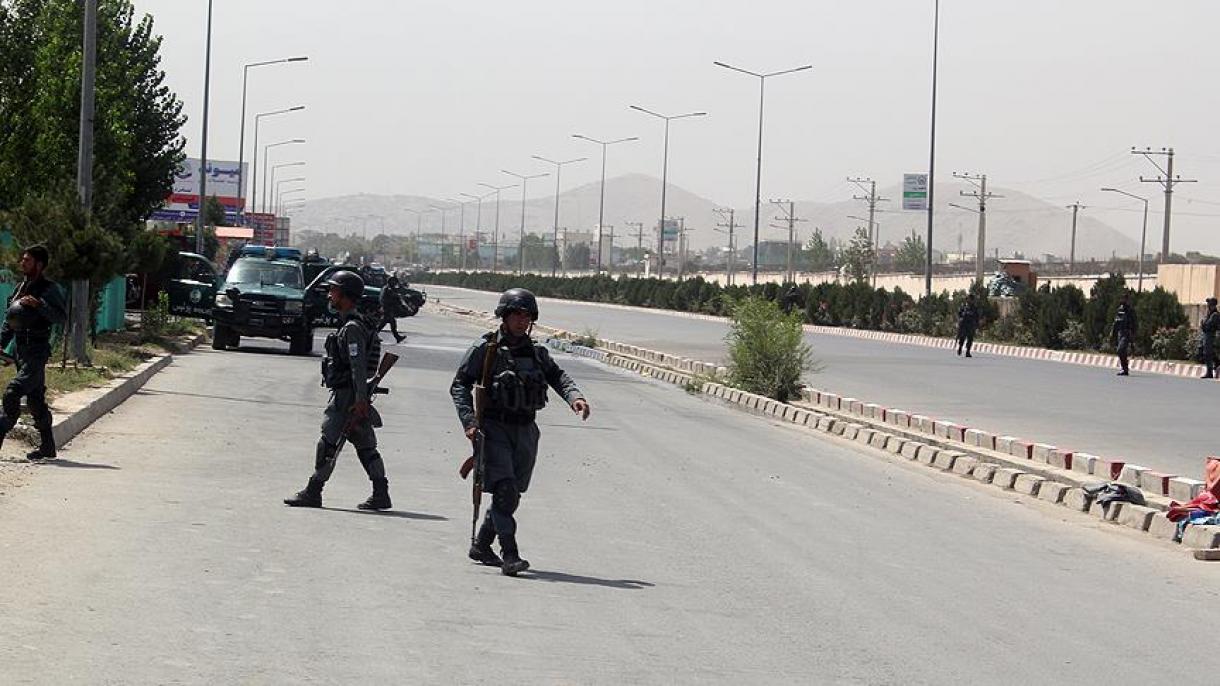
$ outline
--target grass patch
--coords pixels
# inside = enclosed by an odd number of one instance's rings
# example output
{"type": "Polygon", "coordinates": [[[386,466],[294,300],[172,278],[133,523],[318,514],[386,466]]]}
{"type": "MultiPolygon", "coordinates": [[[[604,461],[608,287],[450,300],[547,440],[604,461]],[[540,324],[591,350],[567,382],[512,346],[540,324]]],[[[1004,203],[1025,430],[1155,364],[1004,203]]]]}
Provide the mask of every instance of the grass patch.
{"type": "Polygon", "coordinates": [[[590,348],[597,348],[599,343],[598,331],[587,327],[580,335],[572,337],[570,341],[573,345],[578,345],[590,348]]]}

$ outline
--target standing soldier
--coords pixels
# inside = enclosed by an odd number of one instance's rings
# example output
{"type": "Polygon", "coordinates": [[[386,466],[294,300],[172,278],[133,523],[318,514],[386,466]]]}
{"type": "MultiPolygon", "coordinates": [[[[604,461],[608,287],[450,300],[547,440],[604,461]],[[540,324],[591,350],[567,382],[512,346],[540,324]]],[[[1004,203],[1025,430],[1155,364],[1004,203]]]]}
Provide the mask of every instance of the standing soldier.
{"type": "Polygon", "coordinates": [[[1119,358],[1121,369],[1117,376],[1129,376],[1129,357],[1133,341],[1136,334],[1137,324],[1135,312],[1130,303],[1130,292],[1124,292],[1116,313],[1112,329],[1112,337],[1115,341],[1117,354],[1119,358]]]}
{"type": "Polygon", "coordinates": [[[401,344],[406,337],[400,334],[397,328],[397,317],[404,306],[399,288],[399,281],[397,276],[391,276],[388,280],[386,286],[381,289],[379,301],[381,314],[381,320],[378,327],[378,333],[388,324],[397,343],[401,344]]]}
{"type": "Polygon", "coordinates": [[[781,300],[782,311],[786,314],[790,313],[794,307],[799,304],[800,294],[797,287],[794,283],[786,291],[781,300]]]}
{"type": "Polygon", "coordinates": [[[30,461],[53,459],[58,454],[52,430],[52,416],[46,401],[45,366],[51,355],[50,339],[52,326],[66,321],[65,302],[59,287],[42,274],[49,263],[49,252],[44,246],[36,245],[24,249],[20,261],[20,270],[25,278],[9,299],[7,314],[0,332],[0,349],[6,350],[10,344],[14,345],[13,355],[16,365],[16,373],[4,392],[2,402],[3,416],[0,420],[0,443],[16,424],[20,414],[22,397],[26,398],[40,441],[38,448],[26,455],[30,461]]]}
{"type": "Polygon", "coordinates": [[[529,333],[539,314],[535,296],[529,290],[514,288],[502,294],[494,314],[503,321],[498,329],[485,335],[471,347],[462,360],[451,386],[451,394],[467,438],[474,441],[480,429],[483,434],[483,492],[492,494],[492,502],[470,548],[469,558],[484,564],[501,567],[503,575],[513,576],[529,568],[529,563],[520,557],[516,536],[515,512],[521,495],[527,491],[535,464],[540,433],[535,421],[536,412],[546,406],[548,386],[556,391],[584,421],[590,416],[590,406],[571,378],[556,364],[545,347],[534,342],[529,333]],[[488,406],[482,409],[482,425],[476,418],[472,390],[476,383],[484,384],[489,391],[488,406]],[[491,549],[496,535],[500,540],[502,559],[491,549]],[[490,366],[485,369],[485,360],[490,360],[490,366]]]}
{"type": "Polygon", "coordinates": [[[965,351],[965,357],[972,357],[971,352],[974,338],[979,322],[979,313],[974,294],[970,293],[963,304],[958,308],[957,355],[962,355],[964,345],[965,351]]]}
{"type": "Polygon", "coordinates": [[[1210,379],[1215,378],[1215,371],[1217,359],[1215,344],[1216,334],[1220,329],[1220,314],[1217,310],[1217,298],[1210,297],[1206,299],[1207,310],[1201,323],[1201,338],[1198,352],[1201,364],[1206,365],[1206,372],[1201,378],[1210,379]]]}
{"type": "Polygon", "coordinates": [[[383,460],[378,451],[374,429],[381,426],[380,415],[371,407],[368,380],[375,376],[380,356],[380,344],[375,323],[366,320],[356,309],[364,290],[364,281],[351,271],[336,271],[326,282],[330,306],[338,312],[343,323],[337,332],[328,335],[325,346],[326,356],[323,361],[323,384],[331,390],[331,398],[324,412],[321,434],[316,447],[315,470],[305,489],[284,500],[285,504],[296,507],[322,507],[321,492],[334,469],[341,437],[346,436],[348,442],[355,447],[358,458],[372,482],[372,495],[357,507],[362,510],[384,510],[392,507],[383,460]]]}

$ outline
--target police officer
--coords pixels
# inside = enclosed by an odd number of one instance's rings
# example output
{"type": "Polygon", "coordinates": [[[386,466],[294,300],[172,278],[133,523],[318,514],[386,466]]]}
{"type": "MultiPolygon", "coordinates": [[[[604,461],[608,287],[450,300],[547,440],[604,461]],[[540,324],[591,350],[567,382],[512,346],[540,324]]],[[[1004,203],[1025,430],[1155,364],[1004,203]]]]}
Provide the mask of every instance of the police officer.
{"type": "Polygon", "coordinates": [[[957,355],[962,355],[964,345],[965,357],[972,357],[971,350],[979,322],[979,313],[974,294],[970,293],[963,304],[959,307],[957,315],[958,319],[957,332],[957,355]]]}
{"type": "Polygon", "coordinates": [[[396,341],[401,344],[406,337],[398,332],[396,320],[399,313],[404,307],[401,294],[399,290],[399,280],[397,276],[391,276],[388,280],[386,286],[381,289],[380,296],[380,302],[381,320],[378,327],[378,333],[388,324],[396,341]]]}
{"type": "Polygon", "coordinates": [[[1112,337],[1116,342],[1116,349],[1121,369],[1117,376],[1129,376],[1129,357],[1132,345],[1137,329],[1136,315],[1134,309],[1130,303],[1130,293],[1124,292],[1116,313],[1112,328],[1112,337]]]}
{"type": "Polygon", "coordinates": [[[22,397],[26,398],[40,441],[37,449],[27,454],[28,460],[35,461],[55,458],[57,452],[52,430],[52,416],[45,397],[45,366],[51,354],[50,336],[52,326],[66,321],[65,300],[59,287],[43,275],[49,261],[49,252],[44,246],[35,245],[24,249],[19,264],[24,279],[9,299],[6,317],[0,332],[0,349],[6,350],[10,344],[14,345],[13,355],[16,365],[16,373],[4,392],[2,402],[3,416],[0,420],[0,442],[16,424],[20,414],[22,397]]]}
{"type": "Polygon", "coordinates": [[[534,342],[529,333],[539,314],[535,296],[529,290],[514,288],[503,293],[494,314],[503,320],[498,330],[485,335],[471,347],[462,360],[451,386],[451,394],[466,436],[472,440],[480,427],[484,436],[484,492],[492,495],[492,501],[469,552],[469,558],[487,565],[500,566],[503,574],[513,576],[529,568],[529,563],[520,557],[516,536],[515,512],[522,494],[528,489],[537,454],[539,434],[534,415],[546,405],[548,387],[554,389],[583,420],[591,414],[589,404],[571,378],[556,364],[545,347],[534,342]],[[484,409],[482,426],[477,425],[473,403],[472,387],[484,378],[484,363],[489,345],[493,346],[488,407],[484,409]],[[502,558],[492,550],[492,542],[499,536],[502,558]]]}
{"type": "Polygon", "coordinates": [[[786,314],[790,313],[795,306],[799,305],[800,294],[797,286],[793,283],[786,291],[781,300],[781,305],[782,311],[786,314]]]}
{"type": "Polygon", "coordinates": [[[384,510],[392,507],[383,460],[378,451],[374,428],[382,426],[380,417],[370,403],[368,380],[375,375],[380,356],[380,346],[375,324],[357,312],[357,304],[364,291],[364,281],[351,271],[337,271],[325,282],[329,287],[330,306],[339,313],[342,323],[338,331],[327,336],[323,366],[323,382],[331,391],[330,401],[324,412],[321,434],[316,447],[315,470],[305,489],[284,500],[286,505],[298,507],[322,507],[321,491],[334,470],[340,438],[346,432],[347,440],[356,450],[358,458],[372,482],[372,495],[357,507],[362,510],[384,510]]]}
{"type": "Polygon", "coordinates": [[[1201,323],[1201,336],[1198,353],[1200,362],[1206,365],[1206,372],[1201,378],[1209,379],[1214,378],[1217,358],[1215,345],[1217,332],[1220,331],[1220,314],[1217,310],[1217,298],[1210,297],[1206,299],[1207,310],[1201,323]]]}

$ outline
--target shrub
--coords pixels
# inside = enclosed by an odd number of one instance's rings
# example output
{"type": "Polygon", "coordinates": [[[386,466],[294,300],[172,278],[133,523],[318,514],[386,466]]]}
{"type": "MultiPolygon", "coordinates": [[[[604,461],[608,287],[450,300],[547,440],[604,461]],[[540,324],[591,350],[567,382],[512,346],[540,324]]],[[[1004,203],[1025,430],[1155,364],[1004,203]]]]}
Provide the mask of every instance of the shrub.
{"type": "Polygon", "coordinates": [[[742,299],[733,304],[730,331],[726,338],[729,348],[729,383],[738,388],[786,402],[799,394],[800,380],[803,373],[815,370],[811,347],[803,339],[801,315],[797,313],[785,315],[774,302],[756,296],[742,299]]]}

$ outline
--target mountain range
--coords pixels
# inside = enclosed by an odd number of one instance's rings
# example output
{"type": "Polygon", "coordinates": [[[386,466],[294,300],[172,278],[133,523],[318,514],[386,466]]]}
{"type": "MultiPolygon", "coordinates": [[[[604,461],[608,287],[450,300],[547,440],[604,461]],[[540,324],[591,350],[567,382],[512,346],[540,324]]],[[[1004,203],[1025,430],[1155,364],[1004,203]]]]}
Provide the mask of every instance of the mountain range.
{"type": "MultiPolygon", "coordinates": [[[[445,212],[445,233],[456,235],[463,211],[466,234],[474,230],[477,222],[487,234],[494,227],[495,199],[494,191],[478,206],[472,199],[462,210],[457,204],[425,196],[360,194],[314,199],[293,214],[292,229],[348,234],[410,234],[419,228],[425,233],[434,233],[442,229],[441,207],[452,207],[445,212]]],[[[1018,253],[1035,259],[1047,254],[1065,256],[1069,253],[1072,213],[1063,207],[1012,189],[991,188],[996,196],[987,205],[987,252],[1005,257],[1018,253]]],[[[637,243],[635,222],[643,223],[645,246],[655,240],[654,228],[660,213],[661,180],[648,175],[630,174],[606,180],[605,224],[614,231],[617,246],[631,246],[637,243]]],[[[976,199],[959,195],[974,188],[963,183],[943,182],[936,185],[934,247],[941,251],[975,251],[978,221],[978,213],[949,206],[975,207],[976,199]]],[[[669,183],[665,211],[670,218],[683,216],[693,250],[728,244],[726,235],[716,230],[728,217],[714,210],[725,206],[669,183]]],[[[867,216],[867,203],[854,199],[829,203],[795,200],[798,235],[802,242],[818,227],[827,239],[849,240],[856,228],[867,223],[849,216],[867,216]]],[[[1082,215],[1078,218],[1076,259],[1134,256],[1138,251],[1138,242],[1100,220],[1082,215]]],[[[926,235],[926,212],[901,211],[899,186],[878,189],[879,196],[893,200],[878,203],[877,221],[882,243],[898,243],[913,231],[926,235]]],[[[595,181],[560,193],[559,226],[574,231],[594,231],[598,220],[600,184],[595,181]]],[[[554,224],[555,200],[554,195],[525,200],[525,232],[550,234],[554,224]]],[[[502,191],[500,203],[500,230],[506,241],[514,241],[521,227],[522,205],[518,188],[502,191]]],[[[787,228],[773,228],[782,212],[764,200],[760,230],[761,240],[786,240],[787,228]]],[[[739,249],[749,245],[753,236],[753,206],[735,209],[739,249]]]]}

